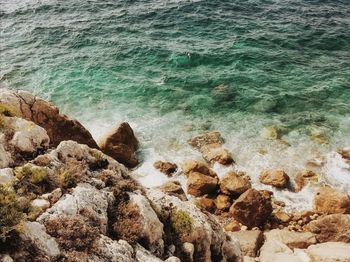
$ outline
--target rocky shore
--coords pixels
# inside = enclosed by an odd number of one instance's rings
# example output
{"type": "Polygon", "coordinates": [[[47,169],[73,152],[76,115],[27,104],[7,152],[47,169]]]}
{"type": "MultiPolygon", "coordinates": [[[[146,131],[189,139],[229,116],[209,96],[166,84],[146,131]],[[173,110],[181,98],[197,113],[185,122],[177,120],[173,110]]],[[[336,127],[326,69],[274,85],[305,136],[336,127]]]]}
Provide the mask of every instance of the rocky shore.
{"type": "MultiPolygon", "coordinates": [[[[350,195],[323,184],[316,171],[309,169],[303,170],[293,179],[281,169],[261,170],[260,182],[275,188],[299,192],[302,188],[311,184],[317,188],[312,209],[300,212],[285,212],[285,203],[274,197],[273,192],[253,188],[249,175],[242,172],[230,172],[220,178],[212,168],[213,164],[229,165],[234,163],[234,158],[225,146],[223,138],[219,132],[211,132],[195,137],[187,142],[202,154],[203,161],[189,159],[179,166],[171,162],[156,161],[154,167],[169,176],[169,181],[158,188],[146,188],[139,184],[131,169],[139,164],[137,153],[139,142],[130,126],[126,122],[118,125],[96,143],[92,136],[79,122],[60,113],[57,107],[27,92],[0,89],[0,261],[112,261],[123,262],[140,261],[196,262],[205,261],[318,262],[327,261],[350,262],[350,195]],[[187,178],[187,187],[183,188],[177,180],[179,174],[187,178]]],[[[350,150],[342,147],[338,152],[346,163],[350,166],[350,150]]]]}

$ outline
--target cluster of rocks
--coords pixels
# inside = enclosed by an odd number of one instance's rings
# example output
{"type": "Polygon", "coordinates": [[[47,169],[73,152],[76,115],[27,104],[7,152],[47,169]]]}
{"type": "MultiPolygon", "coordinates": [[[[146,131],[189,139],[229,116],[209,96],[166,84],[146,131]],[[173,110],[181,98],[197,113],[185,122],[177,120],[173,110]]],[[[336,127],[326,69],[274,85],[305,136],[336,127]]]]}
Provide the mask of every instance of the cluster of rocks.
{"type": "MultiPolygon", "coordinates": [[[[254,189],[248,175],[240,172],[230,172],[221,178],[210,168],[214,162],[226,165],[234,163],[232,156],[224,146],[223,139],[217,131],[195,137],[188,142],[200,151],[205,161],[185,161],[180,169],[175,163],[158,161],[153,166],[170,176],[177,171],[187,176],[187,189],[185,193],[179,182],[172,180],[157,188],[145,188],[136,181],[128,167],[135,167],[138,163],[136,152],[139,143],[129,125],[125,122],[115,128],[96,144],[90,134],[80,123],[61,114],[55,106],[26,92],[0,89],[0,261],[7,261],[141,261],[190,261],[267,261],[350,261],[350,199],[348,194],[326,186],[320,187],[315,196],[313,210],[297,213],[285,213],[284,203],[275,199],[271,191],[254,189]]],[[[260,177],[261,182],[281,189],[298,191],[308,183],[318,183],[318,176],[310,171],[300,172],[293,183],[283,170],[263,170],[260,177]]],[[[339,153],[348,161],[349,151],[344,149],[339,153]]]]}

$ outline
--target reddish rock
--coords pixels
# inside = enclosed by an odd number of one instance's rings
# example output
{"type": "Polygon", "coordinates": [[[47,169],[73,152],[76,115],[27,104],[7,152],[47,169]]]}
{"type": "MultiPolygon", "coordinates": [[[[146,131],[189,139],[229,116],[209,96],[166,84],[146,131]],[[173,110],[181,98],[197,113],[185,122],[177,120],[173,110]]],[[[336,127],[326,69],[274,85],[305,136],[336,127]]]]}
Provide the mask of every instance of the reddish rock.
{"type": "Polygon", "coordinates": [[[213,199],[206,197],[199,197],[201,198],[197,198],[196,201],[197,206],[201,207],[200,208],[205,210],[209,212],[214,212],[215,208],[216,207],[213,199]]]}
{"type": "Polygon", "coordinates": [[[158,188],[161,190],[161,191],[169,195],[175,196],[182,200],[183,201],[187,201],[187,198],[185,193],[181,185],[178,181],[171,181],[167,182],[158,188]]]}
{"type": "Polygon", "coordinates": [[[157,161],[154,163],[154,167],[160,171],[160,172],[164,173],[169,176],[174,173],[177,169],[177,165],[175,163],[159,161],[157,161]]]}
{"type": "Polygon", "coordinates": [[[229,196],[224,194],[220,194],[216,197],[215,202],[215,204],[217,208],[217,209],[224,210],[228,210],[232,204],[231,200],[229,196]]]}
{"type": "Polygon", "coordinates": [[[232,221],[225,225],[224,230],[225,228],[225,231],[235,232],[236,231],[240,231],[241,229],[241,225],[236,220],[232,220],[232,221]]]}
{"type": "Polygon", "coordinates": [[[282,170],[267,170],[263,171],[259,178],[261,183],[273,186],[279,188],[286,188],[289,182],[289,176],[282,170]]]}
{"type": "Polygon", "coordinates": [[[217,177],[216,173],[210,169],[209,165],[203,161],[189,160],[183,163],[182,169],[185,175],[188,176],[192,172],[202,173],[201,174],[213,177],[217,177]]]}
{"type": "Polygon", "coordinates": [[[200,148],[200,152],[202,153],[203,158],[207,161],[211,163],[217,162],[223,165],[228,165],[234,162],[232,156],[227,149],[223,148],[220,144],[214,143],[216,144],[212,144],[206,145],[200,148]]]}
{"type": "Polygon", "coordinates": [[[197,172],[191,172],[189,175],[187,183],[188,187],[188,194],[190,194],[197,197],[207,194],[215,193],[217,189],[218,183],[218,178],[205,175],[202,174],[197,172]]]}
{"type": "Polygon", "coordinates": [[[242,173],[229,172],[229,173],[225,175],[226,176],[222,178],[220,182],[220,188],[223,193],[229,195],[238,195],[243,193],[250,188],[251,188],[251,184],[249,178],[242,173]]]}
{"type": "Polygon", "coordinates": [[[118,126],[112,129],[98,142],[102,152],[110,156],[119,162],[123,164],[128,167],[134,167],[138,165],[138,161],[136,157],[136,151],[138,147],[138,141],[134,134],[132,129],[129,124],[124,122],[118,126]]]}
{"type": "Polygon", "coordinates": [[[233,204],[230,208],[230,211],[234,218],[241,223],[251,228],[258,226],[262,226],[266,220],[270,217],[272,210],[271,200],[267,199],[264,195],[257,190],[253,189],[249,189],[239,197],[233,204]]]}
{"type": "Polygon", "coordinates": [[[315,211],[321,213],[325,213],[329,214],[338,213],[349,214],[350,212],[350,196],[347,194],[327,186],[323,187],[321,187],[316,193],[314,197],[314,201],[313,202],[315,211]]]}

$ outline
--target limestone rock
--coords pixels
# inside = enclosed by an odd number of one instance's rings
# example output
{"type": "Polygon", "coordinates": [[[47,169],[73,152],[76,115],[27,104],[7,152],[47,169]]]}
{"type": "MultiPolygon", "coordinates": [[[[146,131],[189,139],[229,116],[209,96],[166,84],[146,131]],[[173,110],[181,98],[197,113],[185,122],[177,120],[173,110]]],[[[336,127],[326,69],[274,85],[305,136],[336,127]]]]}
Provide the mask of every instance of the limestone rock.
{"type": "Polygon", "coordinates": [[[228,210],[232,204],[231,199],[228,195],[222,194],[220,194],[216,197],[215,202],[216,208],[222,210],[228,210]]]}
{"type": "Polygon", "coordinates": [[[46,209],[50,207],[50,202],[44,199],[41,199],[39,198],[34,200],[31,203],[31,204],[34,208],[35,207],[42,209],[46,209]]]}
{"type": "Polygon", "coordinates": [[[301,172],[297,174],[297,175],[295,178],[295,182],[296,186],[295,189],[297,192],[299,191],[305,186],[310,183],[312,184],[316,184],[318,181],[318,175],[314,172],[309,170],[305,170],[301,172]]]}
{"type": "Polygon", "coordinates": [[[289,176],[282,170],[267,170],[263,171],[259,178],[261,183],[273,186],[279,188],[286,188],[289,182],[289,176]]]}
{"type": "Polygon", "coordinates": [[[200,148],[200,152],[201,152],[203,157],[207,162],[212,163],[217,162],[223,165],[228,165],[234,162],[232,156],[227,149],[223,148],[221,144],[220,144],[214,143],[216,144],[212,144],[206,145],[200,148]]]}
{"type": "Polygon", "coordinates": [[[128,167],[134,167],[138,165],[138,161],[136,155],[136,151],[138,148],[138,141],[134,134],[133,130],[128,123],[125,122],[110,130],[98,143],[100,147],[102,152],[114,158],[114,159],[128,167]]]}
{"type": "Polygon", "coordinates": [[[282,262],[280,261],[287,262],[305,262],[310,260],[305,260],[305,258],[300,256],[299,254],[295,253],[286,245],[279,241],[275,240],[267,240],[263,245],[260,250],[260,254],[259,259],[260,262],[282,262]]]}
{"type": "Polygon", "coordinates": [[[154,163],[154,167],[160,171],[160,172],[164,173],[169,176],[174,173],[177,169],[177,165],[175,163],[159,161],[157,161],[154,163]]]}
{"type": "Polygon", "coordinates": [[[316,220],[310,222],[305,228],[316,235],[316,239],[320,242],[339,242],[337,241],[343,242],[350,243],[350,215],[346,214],[331,214],[333,215],[328,215],[321,217],[316,220]]]}
{"type": "Polygon", "coordinates": [[[336,213],[350,214],[350,196],[347,194],[327,186],[323,187],[321,187],[316,193],[313,201],[314,209],[316,212],[325,213],[329,214],[336,213]]]}
{"type": "Polygon", "coordinates": [[[210,212],[214,212],[216,207],[213,199],[212,199],[208,197],[200,197],[195,199],[197,200],[195,201],[196,205],[202,209],[207,211],[210,212]]]}
{"type": "Polygon", "coordinates": [[[208,164],[202,161],[188,160],[183,163],[182,169],[185,175],[188,176],[189,176],[190,173],[195,172],[200,173],[204,175],[215,177],[217,177],[216,173],[212,170],[210,168],[208,164]]]}
{"type": "Polygon", "coordinates": [[[323,243],[309,246],[307,250],[306,251],[307,253],[310,257],[312,262],[334,262],[332,261],[341,262],[349,262],[350,260],[350,244],[338,242],[325,242],[327,243],[323,243]]]}
{"type": "Polygon", "coordinates": [[[218,184],[218,178],[213,177],[205,175],[195,172],[191,172],[188,178],[187,182],[188,190],[188,194],[190,194],[194,196],[203,196],[203,195],[212,193],[216,191],[218,184]]]}
{"type": "Polygon", "coordinates": [[[222,193],[229,195],[239,195],[243,193],[250,188],[251,188],[251,184],[249,178],[242,173],[229,172],[229,173],[225,175],[226,176],[222,178],[220,182],[220,188],[222,193]]]}
{"type": "Polygon", "coordinates": [[[253,189],[249,189],[239,197],[233,204],[230,208],[230,212],[236,220],[247,226],[251,228],[262,225],[268,219],[271,214],[272,210],[271,199],[266,198],[262,193],[257,190],[253,189]]]}
{"type": "Polygon", "coordinates": [[[14,174],[13,169],[9,168],[3,168],[5,169],[0,169],[0,185],[4,185],[10,183],[14,178],[14,174]]]}
{"type": "Polygon", "coordinates": [[[136,261],[138,262],[142,262],[146,261],[149,262],[163,262],[163,260],[162,260],[157,257],[156,257],[150,252],[144,248],[140,245],[137,245],[135,248],[135,253],[136,261]]]}
{"type": "Polygon", "coordinates": [[[264,241],[263,234],[260,230],[249,230],[251,231],[246,231],[230,232],[229,235],[237,239],[239,242],[244,256],[255,257],[257,256],[257,253],[264,241]]]}
{"type": "Polygon", "coordinates": [[[213,144],[223,144],[224,141],[222,137],[221,136],[220,132],[217,132],[213,131],[215,132],[204,133],[206,134],[199,135],[189,140],[188,143],[192,146],[198,149],[206,145],[213,144]]]}
{"type": "Polygon", "coordinates": [[[317,242],[314,234],[313,234],[309,232],[295,232],[284,229],[283,230],[277,229],[273,229],[273,230],[265,232],[264,234],[266,241],[272,240],[276,240],[281,242],[288,246],[290,249],[297,248],[304,249],[311,245],[316,244],[317,242]]]}
{"type": "Polygon", "coordinates": [[[160,190],[167,194],[178,197],[180,199],[183,201],[187,201],[187,198],[185,193],[181,185],[178,181],[169,181],[159,187],[160,190]]]}

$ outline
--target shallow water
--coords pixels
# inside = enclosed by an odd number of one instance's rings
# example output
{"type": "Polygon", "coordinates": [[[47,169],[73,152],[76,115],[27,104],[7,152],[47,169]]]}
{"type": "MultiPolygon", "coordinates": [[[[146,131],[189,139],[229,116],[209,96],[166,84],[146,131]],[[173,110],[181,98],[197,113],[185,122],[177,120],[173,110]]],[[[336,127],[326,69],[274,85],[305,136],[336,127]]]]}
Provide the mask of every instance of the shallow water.
{"type": "MultiPolygon", "coordinates": [[[[0,75],[1,81],[12,88],[29,90],[56,103],[64,112],[79,119],[98,138],[114,123],[125,120],[132,124],[142,144],[140,156],[145,162],[136,171],[145,185],[152,186],[162,183],[166,178],[152,168],[153,160],[164,159],[180,163],[185,159],[201,157],[185,143],[191,136],[210,130],[219,130],[226,139],[226,147],[232,151],[237,164],[230,168],[246,170],[259,187],[258,176],[263,168],[283,168],[292,176],[305,167],[307,160],[320,156],[326,159],[325,164],[319,171],[326,182],[350,192],[350,179],[349,168],[334,152],[339,146],[350,146],[350,1],[263,0],[237,1],[116,1],[0,0],[1,32],[1,60],[0,75]],[[284,130],[282,138],[289,146],[264,138],[264,127],[275,126],[284,130]]],[[[294,194],[289,201],[296,207],[309,205],[311,193],[304,192],[304,205],[294,194]]],[[[288,192],[275,192],[288,199],[288,192]]],[[[224,167],[217,167],[219,172],[225,172],[224,167]]]]}

